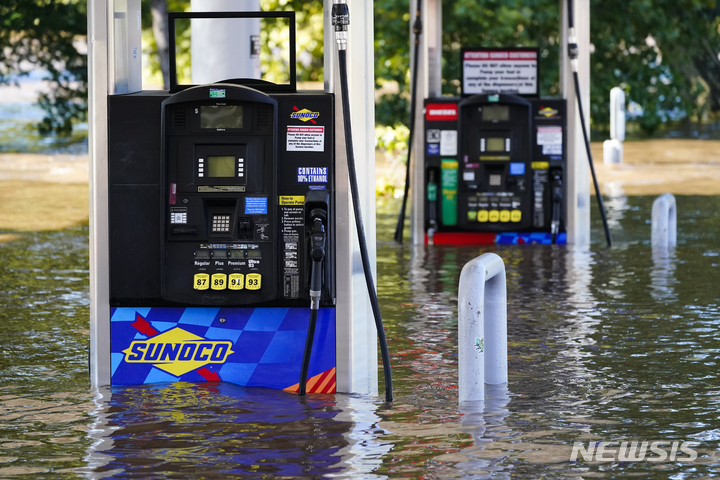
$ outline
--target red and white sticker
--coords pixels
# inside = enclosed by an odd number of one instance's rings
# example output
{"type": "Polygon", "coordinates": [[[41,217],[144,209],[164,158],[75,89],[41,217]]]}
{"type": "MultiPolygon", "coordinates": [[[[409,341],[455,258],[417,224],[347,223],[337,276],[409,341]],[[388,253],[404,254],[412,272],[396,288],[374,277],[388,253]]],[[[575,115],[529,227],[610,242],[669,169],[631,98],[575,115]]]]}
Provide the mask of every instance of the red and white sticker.
{"type": "Polygon", "coordinates": [[[287,126],[287,140],[286,147],[287,151],[305,151],[324,152],[324,126],[315,126],[297,125],[297,126],[287,126]]]}
{"type": "Polygon", "coordinates": [[[455,121],[458,117],[458,108],[457,104],[428,104],[426,107],[426,121],[455,121]]]}

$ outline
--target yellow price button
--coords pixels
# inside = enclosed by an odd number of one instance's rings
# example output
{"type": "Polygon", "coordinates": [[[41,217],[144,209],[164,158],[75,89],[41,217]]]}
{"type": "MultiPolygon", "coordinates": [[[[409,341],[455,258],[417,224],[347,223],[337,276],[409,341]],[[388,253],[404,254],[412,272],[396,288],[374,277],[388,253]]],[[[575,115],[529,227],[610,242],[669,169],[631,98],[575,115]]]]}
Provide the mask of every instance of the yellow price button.
{"type": "Polygon", "coordinates": [[[498,221],[500,217],[500,212],[496,210],[492,210],[490,211],[489,212],[489,221],[492,222],[498,222],[498,221]]]}
{"type": "Polygon", "coordinates": [[[468,220],[471,221],[476,221],[478,214],[478,212],[476,211],[469,211],[467,212],[468,220]]]}
{"type": "Polygon", "coordinates": [[[227,275],[223,273],[217,273],[212,275],[211,280],[211,288],[214,290],[222,290],[226,289],[227,283],[227,275]]]}
{"type": "Polygon", "coordinates": [[[244,275],[242,274],[234,273],[229,275],[229,284],[228,288],[231,290],[242,290],[244,287],[244,275]]]}
{"type": "Polygon", "coordinates": [[[478,222],[487,222],[489,217],[489,214],[487,210],[480,210],[478,213],[478,222]]]}
{"type": "Polygon", "coordinates": [[[522,212],[519,210],[514,210],[510,212],[510,218],[511,222],[515,222],[516,223],[521,221],[522,217],[522,212]]]}
{"type": "Polygon", "coordinates": [[[199,290],[207,290],[210,285],[210,276],[204,273],[194,274],[194,289],[199,290]]]}
{"type": "Polygon", "coordinates": [[[501,212],[500,210],[500,221],[503,222],[509,222],[511,217],[510,211],[506,210],[502,210],[501,212]]]}
{"type": "Polygon", "coordinates": [[[261,274],[255,273],[251,273],[246,275],[246,281],[245,288],[249,290],[259,290],[261,287],[261,274]]]}

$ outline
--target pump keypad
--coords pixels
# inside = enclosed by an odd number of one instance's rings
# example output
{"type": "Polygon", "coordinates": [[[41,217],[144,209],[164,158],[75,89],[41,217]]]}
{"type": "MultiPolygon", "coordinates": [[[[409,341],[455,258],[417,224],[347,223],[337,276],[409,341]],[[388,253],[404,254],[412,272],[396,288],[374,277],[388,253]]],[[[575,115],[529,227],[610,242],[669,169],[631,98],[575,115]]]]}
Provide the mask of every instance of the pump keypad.
{"type": "Polygon", "coordinates": [[[212,215],[212,233],[230,233],[230,223],[231,215],[212,215]]]}

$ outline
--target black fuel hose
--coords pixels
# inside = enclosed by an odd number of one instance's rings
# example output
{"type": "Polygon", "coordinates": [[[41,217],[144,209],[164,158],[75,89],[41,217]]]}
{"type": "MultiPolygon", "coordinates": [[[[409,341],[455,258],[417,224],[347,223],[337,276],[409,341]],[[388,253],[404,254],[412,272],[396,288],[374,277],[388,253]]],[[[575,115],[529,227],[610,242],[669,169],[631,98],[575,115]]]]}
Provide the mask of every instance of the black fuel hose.
{"type": "Polygon", "coordinates": [[[339,70],[345,139],[351,192],[355,221],[364,274],[378,336],[382,359],[385,387],[385,398],[387,403],[391,403],[393,399],[393,390],[391,368],[388,347],[371,269],[365,232],[360,205],[350,116],[349,92],[347,70],[346,34],[349,23],[349,13],[347,5],[343,0],[335,0],[332,11],[338,47],[339,70]]]}
{"type": "Polygon", "coordinates": [[[414,60],[411,78],[411,94],[409,130],[408,149],[406,164],[406,170],[404,190],[401,208],[399,213],[394,236],[394,240],[398,243],[403,244],[403,239],[404,224],[406,215],[407,201],[409,194],[411,167],[411,157],[414,140],[415,125],[417,85],[419,54],[420,50],[419,45],[419,41],[423,28],[421,16],[421,10],[422,0],[417,0],[416,5],[416,17],[413,25],[414,41],[414,60]]]}
{"type": "Polygon", "coordinates": [[[568,55],[571,61],[577,103],[589,165],[593,181],[596,197],[602,220],[608,247],[612,247],[612,240],[610,232],[605,209],[595,171],[593,161],[590,145],[589,134],[585,122],[579,82],[578,69],[578,58],[579,50],[576,39],[574,24],[574,4],[573,0],[568,0],[568,55]]]}
{"type": "Polygon", "coordinates": [[[301,370],[301,375],[299,385],[299,396],[305,396],[306,394],[307,376],[308,374],[310,358],[312,350],[315,330],[317,321],[318,313],[318,309],[311,309],[309,324],[301,370]]]}

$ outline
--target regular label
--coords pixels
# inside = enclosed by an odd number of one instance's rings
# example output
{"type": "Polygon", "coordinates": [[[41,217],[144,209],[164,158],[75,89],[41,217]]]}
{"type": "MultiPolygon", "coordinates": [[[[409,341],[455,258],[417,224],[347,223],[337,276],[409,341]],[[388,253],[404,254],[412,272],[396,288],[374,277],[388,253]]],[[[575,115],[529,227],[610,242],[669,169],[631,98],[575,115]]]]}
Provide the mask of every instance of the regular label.
{"type": "Polygon", "coordinates": [[[286,149],[288,152],[293,151],[307,151],[324,152],[324,126],[313,126],[299,125],[297,126],[287,126],[287,142],[286,149]]]}

